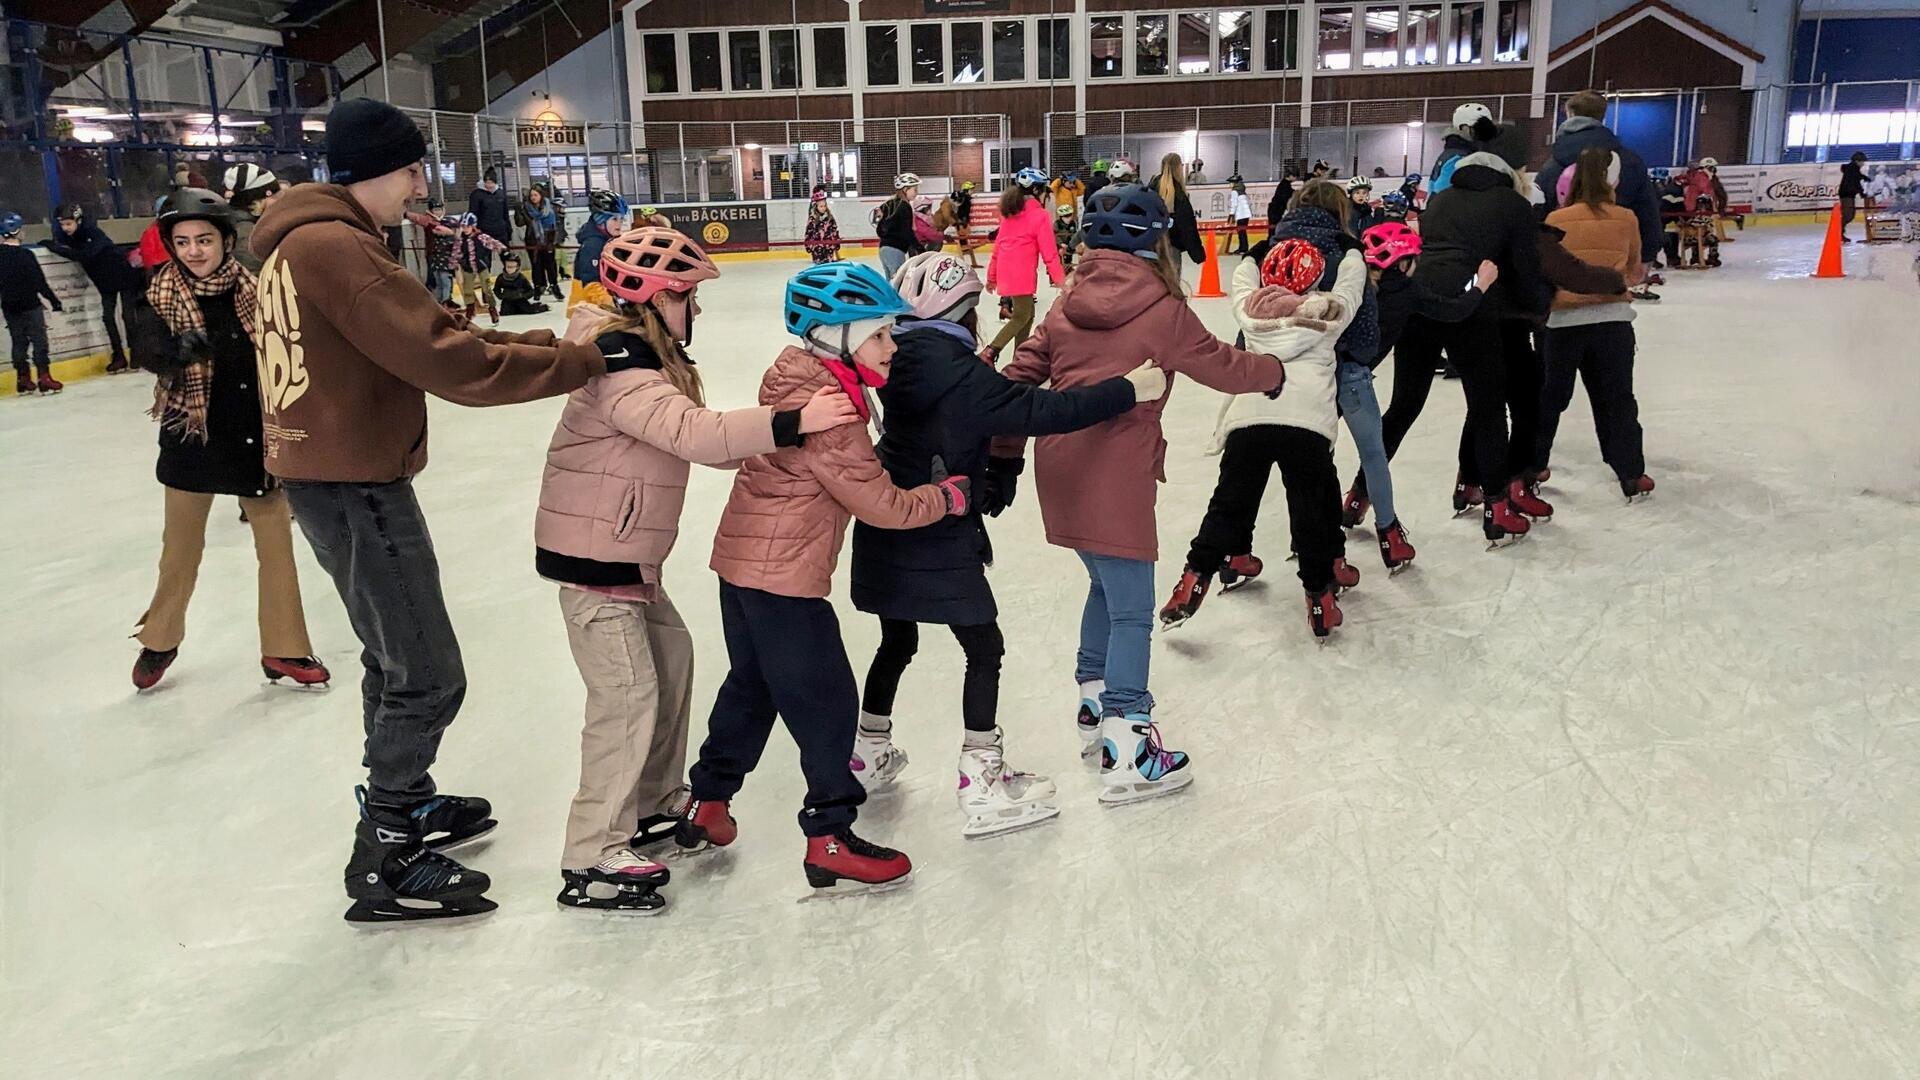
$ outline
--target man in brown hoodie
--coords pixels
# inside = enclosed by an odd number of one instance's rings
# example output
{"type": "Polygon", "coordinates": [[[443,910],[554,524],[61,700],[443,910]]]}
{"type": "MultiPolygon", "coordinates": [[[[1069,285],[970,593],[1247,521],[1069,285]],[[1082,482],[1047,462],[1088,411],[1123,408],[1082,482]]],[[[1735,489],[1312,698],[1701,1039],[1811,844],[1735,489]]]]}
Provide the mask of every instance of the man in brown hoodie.
{"type": "Polygon", "coordinates": [[[363,648],[366,786],[356,789],[362,814],[346,876],[350,922],[383,922],[480,914],[496,906],[482,895],[490,881],[438,852],[488,833],[495,825],[486,799],[439,795],[428,770],[466,692],[461,656],[443,599],[434,550],[411,481],[427,461],[426,393],[467,406],[501,405],[566,394],[609,369],[596,346],[557,340],[549,330],[522,334],[474,331],[448,312],[388,252],[381,229],[400,223],[409,200],[425,197],[424,139],[409,117],[385,103],[360,98],[338,104],[326,121],[330,183],[298,186],[284,194],[257,224],[252,243],[263,264],[260,276],[260,383],[267,469],[283,481],[298,524],[340,594],[363,648]]]}

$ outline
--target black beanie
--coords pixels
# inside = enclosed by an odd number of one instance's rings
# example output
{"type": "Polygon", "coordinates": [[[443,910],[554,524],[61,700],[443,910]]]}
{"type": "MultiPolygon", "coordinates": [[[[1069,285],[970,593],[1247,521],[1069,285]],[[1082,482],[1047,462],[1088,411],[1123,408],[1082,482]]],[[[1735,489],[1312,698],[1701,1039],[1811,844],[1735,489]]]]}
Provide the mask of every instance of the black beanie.
{"type": "Polygon", "coordinates": [[[426,156],[426,141],[414,121],[394,106],[371,98],[343,100],[332,109],[326,122],[326,159],[332,183],[346,184],[369,180],[397,171],[419,162],[426,156]]]}

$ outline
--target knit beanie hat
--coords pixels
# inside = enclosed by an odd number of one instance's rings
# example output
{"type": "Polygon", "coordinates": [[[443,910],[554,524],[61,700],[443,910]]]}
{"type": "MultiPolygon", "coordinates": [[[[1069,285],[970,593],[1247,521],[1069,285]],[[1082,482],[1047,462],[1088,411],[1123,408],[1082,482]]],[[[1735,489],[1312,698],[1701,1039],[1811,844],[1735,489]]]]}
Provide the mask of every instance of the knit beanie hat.
{"type": "Polygon", "coordinates": [[[427,150],[425,139],[414,121],[394,106],[371,98],[356,98],[340,102],[331,111],[326,122],[325,142],[328,168],[333,183],[346,184],[369,180],[403,169],[422,160],[427,150]]]}
{"type": "Polygon", "coordinates": [[[891,316],[854,320],[844,324],[825,325],[814,328],[805,339],[813,352],[817,355],[832,359],[840,358],[843,346],[849,355],[864,345],[869,338],[894,324],[895,320],[891,316]]]}

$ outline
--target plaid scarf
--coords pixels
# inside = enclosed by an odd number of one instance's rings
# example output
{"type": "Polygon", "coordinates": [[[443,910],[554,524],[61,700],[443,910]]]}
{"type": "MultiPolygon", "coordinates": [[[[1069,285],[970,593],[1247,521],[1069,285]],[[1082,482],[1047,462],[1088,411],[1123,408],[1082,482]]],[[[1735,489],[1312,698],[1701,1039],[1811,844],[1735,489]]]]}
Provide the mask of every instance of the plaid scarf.
{"type": "MultiPolygon", "coordinates": [[[[230,256],[209,277],[193,279],[176,261],[169,261],[155,274],[147,289],[148,301],[176,337],[205,332],[205,322],[197,298],[232,292],[235,310],[250,338],[254,337],[257,314],[257,278],[230,256]]],[[[210,351],[187,359],[183,366],[163,370],[157,381],[150,416],[162,423],[163,429],[179,432],[191,440],[208,441],[207,421],[214,359],[210,351]]]]}

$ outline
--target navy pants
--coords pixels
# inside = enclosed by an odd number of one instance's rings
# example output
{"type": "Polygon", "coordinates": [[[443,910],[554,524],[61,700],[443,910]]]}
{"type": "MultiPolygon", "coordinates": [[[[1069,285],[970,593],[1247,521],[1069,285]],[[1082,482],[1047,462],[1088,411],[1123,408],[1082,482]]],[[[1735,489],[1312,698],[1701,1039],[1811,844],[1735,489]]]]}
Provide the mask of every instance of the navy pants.
{"type": "Polygon", "coordinates": [[[788,597],[720,581],[721,619],[731,668],[717,694],[706,739],[689,777],[694,800],[730,801],[760,760],[778,715],[798,746],[807,791],[799,818],[802,832],[809,836],[827,835],[851,825],[866,794],[850,767],[858,720],[858,687],[842,641],[835,611],[827,599],[788,597]]]}

